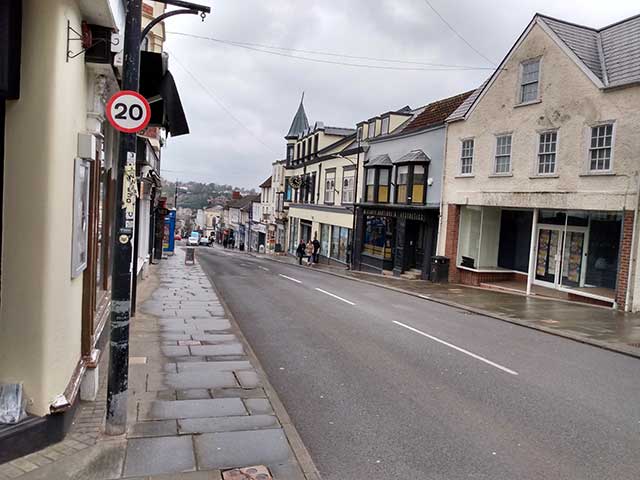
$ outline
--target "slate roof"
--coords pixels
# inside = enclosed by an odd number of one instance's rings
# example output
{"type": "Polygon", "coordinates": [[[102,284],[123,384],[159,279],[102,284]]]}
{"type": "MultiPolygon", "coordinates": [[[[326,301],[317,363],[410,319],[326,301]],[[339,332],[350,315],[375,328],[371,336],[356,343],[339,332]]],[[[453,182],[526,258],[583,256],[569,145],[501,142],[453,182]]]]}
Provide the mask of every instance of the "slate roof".
{"type": "Polygon", "coordinates": [[[239,199],[227,201],[226,208],[231,208],[242,209],[246,207],[256,200],[256,197],[260,198],[260,195],[248,195],[239,199]]]}
{"type": "Polygon", "coordinates": [[[300,104],[291,124],[290,128],[285,138],[286,139],[296,137],[310,127],[303,104],[304,94],[300,102],[300,104]]]}
{"type": "Polygon", "coordinates": [[[599,29],[583,26],[539,14],[537,16],[554,32],[603,83],[607,87],[616,87],[640,81],[640,14],[599,29]]]}
{"type": "Polygon", "coordinates": [[[365,166],[367,167],[382,166],[387,166],[391,167],[393,165],[391,160],[388,154],[383,154],[375,157],[367,161],[365,166]]]}
{"type": "Polygon", "coordinates": [[[272,176],[269,176],[261,185],[260,183],[259,188],[270,188],[272,185],[272,176]]]}
{"type": "Polygon", "coordinates": [[[431,159],[425,154],[423,150],[419,149],[411,151],[399,158],[393,161],[394,164],[419,163],[430,162],[431,159]]]}
{"type": "Polygon", "coordinates": [[[469,98],[474,91],[470,91],[433,102],[425,106],[419,114],[409,121],[409,123],[402,129],[402,133],[407,133],[424,129],[435,126],[444,124],[445,120],[466,100],[469,98]]]}
{"type": "Polygon", "coordinates": [[[489,78],[486,81],[462,102],[458,107],[445,121],[450,122],[463,119],[466,114],[485,87],[489,81],[489,78]]]}
{"type": "Polygon", "coordinates": [[[331,127],[327,126],[328,127],[324,127],[324,133],[327,135],[346,136],[354,134],[357,130],[350,128],[335,127],[331,127]]]}

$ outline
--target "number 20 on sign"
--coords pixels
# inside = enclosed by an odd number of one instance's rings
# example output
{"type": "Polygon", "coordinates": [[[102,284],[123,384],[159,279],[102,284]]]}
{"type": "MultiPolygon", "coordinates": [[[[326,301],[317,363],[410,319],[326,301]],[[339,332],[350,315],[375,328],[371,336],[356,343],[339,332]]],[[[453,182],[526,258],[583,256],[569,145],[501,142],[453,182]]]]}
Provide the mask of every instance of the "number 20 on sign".
{"type": "Polygon", "coordinates": [[[151,113],[151,109],[147,100],[137,92],[129,90],[124,90],[113,95],[108,102],[106,106],[106,115],[111,125],[120,132],[129,133],[137,133],[146,127],[150,121],[151,113]]]}

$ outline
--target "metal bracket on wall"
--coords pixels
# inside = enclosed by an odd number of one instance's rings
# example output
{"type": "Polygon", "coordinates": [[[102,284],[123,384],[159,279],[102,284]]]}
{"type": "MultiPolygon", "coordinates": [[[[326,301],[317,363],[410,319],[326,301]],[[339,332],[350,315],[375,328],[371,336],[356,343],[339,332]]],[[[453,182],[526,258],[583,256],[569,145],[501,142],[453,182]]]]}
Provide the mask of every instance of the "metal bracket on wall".
{"type": "MultiPolygon", "coordinates": [[[[82,22],[81,27],[81,32],[76,31],[70,24],[69,19],[67,22],[67,46],[66,61],[68,64],[69,60],[77,57],[96,45],[108,42],[104,39],[98,39],[94,42],[90,28],[86,22],[82,22]],[[70,41],[80,41],[83,48],[75,54],[71,49],[70,41]],[[76,38],[72,38],[72,34],[76,34],[76,38]]],[[[120,43],[120,39],[116,37],[115,41],[110,41],[111,45],[116,46],[120,43]]]]}

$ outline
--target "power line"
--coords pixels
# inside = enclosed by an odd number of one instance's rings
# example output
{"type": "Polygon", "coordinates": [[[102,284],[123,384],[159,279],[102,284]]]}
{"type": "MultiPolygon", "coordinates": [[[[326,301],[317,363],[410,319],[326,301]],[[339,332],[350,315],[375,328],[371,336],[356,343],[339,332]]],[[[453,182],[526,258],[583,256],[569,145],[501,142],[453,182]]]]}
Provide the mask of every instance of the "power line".
{"type": "Polygon", "coordinates": [[[469,42],[448,22],[435,8],[430,2],[429,0],[424,0],[429,7],[440,19],[450,30],[470,48],[479,55],[491,64],[495,66],[497,64],[490,59],[478,50],[469,42]]]}
{"type": "Polygon", "coordinates": [[[261,139],[248,127],[230,111],[222,101],[218,98],[178,59],[174,53],[171,53],[171,58],[175,60],[182,69],[202,88],[204,92],[210,96],[226,113],[248,133],[274,155],[278,155],[278,153],[261,139]]]}
{"type": "Polygon", "coordinates": [[[462,70],[466,71],[473,70],[494,70],[487,67],[450,67],[444,68],[438,67],[428,68],[406,67],[399,67],[380,65],[375,65],[358,63],[342,62],[308,57],[267,50],[262,48],[274,48],[268,47],[257,48],[245,43],[241,43],[217,39],[218,38],[200,36],[179,32],[167,32],[189,37],[202,39],[224,44],[262,53],[312,62],[335,65],[347,66],[370,69],[401,71],[451,71],[462,70]]]}
{"type": "MultiPolygon", "coordinates": [[[[168,31],[167,34],[171,34],[200,39],[241,47],[254,47],[262,49],[268,49],[295,52],[334,57],[362,60],[368,60],[387,63],[393,63],[413,65],[418,65],[434,67],[445,67],[446,69],[483,70],[488,70],[491,68],[485,67],[427,62],[408,60],[404,60],[354,55],[333,52],[313,50],[298,49],[294,48],[260,44],[256,43],[234,41],[192,34],[182,32],[168,31]]],[[[357,66],[362,66],[362,64],[357,64],[357,66]]],[[[274,52],[264,52],[267,53],[276,53],[274,52]]],[[[303,57],[294,57],[298,59],[303,57]]]]}

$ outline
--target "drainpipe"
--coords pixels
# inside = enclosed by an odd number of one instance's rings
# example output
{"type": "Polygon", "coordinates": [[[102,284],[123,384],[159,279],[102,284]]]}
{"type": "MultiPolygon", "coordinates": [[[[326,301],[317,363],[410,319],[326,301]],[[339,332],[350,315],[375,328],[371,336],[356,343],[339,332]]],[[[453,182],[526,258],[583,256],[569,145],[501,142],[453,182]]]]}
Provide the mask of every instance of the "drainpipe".
{"type": "MultiPolygon", "coordinates": [[[[628,271],[627,288],[625,299],[625,304],[624,311],[627,312],[631,310],[631,303],[633,300],[632,288],[633,290],[633,273],[637,262],[635,253],[637,242],[637,234],[636,230],[638,221],[638,214],[640,210],[640,177],[637,170],[635,174],[637,184],[636,195],[636,204],[634,212],[634,217],[632,233],[632,239],[630,257],[630,263],[628,271]]],[[[624,216],[623,218],[623,229],[624,227],[624,216]]]]}
{"type": "Polygon", "coordinates": [[[528,272],[526,294],[531,295],[533,281],[535,273],[535,264],[536,254],[535,250],[537,238],[537,228],[539,212],[539,208],[535,208],[533,214],[530,251],[528,272]]]}

